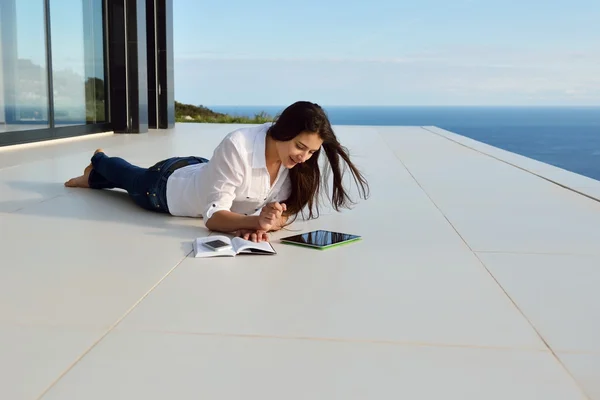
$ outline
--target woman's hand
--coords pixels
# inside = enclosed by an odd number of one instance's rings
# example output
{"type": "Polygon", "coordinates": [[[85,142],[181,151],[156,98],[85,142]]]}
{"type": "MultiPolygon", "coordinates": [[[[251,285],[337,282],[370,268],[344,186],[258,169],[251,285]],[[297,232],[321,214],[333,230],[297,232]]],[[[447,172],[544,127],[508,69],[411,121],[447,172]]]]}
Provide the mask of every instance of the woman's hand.
{"type": "Polygon", "coordinates": [[[248,230],[244,229],[237,232],[236,231],[237,236],[238,236],[246,240],[249,240],[254,242],[269,241],[269,237],[266,231],[260,230],[248,230]]]}
{"type": "Polygon", "coordinates": [[[268,204],[263,207],[259,216],[259,222],[260,230],[267,232],[271,230],[279,228],[278,223],[280,221],[282,214],[287,208],[285,203],[274,202],[268,204]]]}

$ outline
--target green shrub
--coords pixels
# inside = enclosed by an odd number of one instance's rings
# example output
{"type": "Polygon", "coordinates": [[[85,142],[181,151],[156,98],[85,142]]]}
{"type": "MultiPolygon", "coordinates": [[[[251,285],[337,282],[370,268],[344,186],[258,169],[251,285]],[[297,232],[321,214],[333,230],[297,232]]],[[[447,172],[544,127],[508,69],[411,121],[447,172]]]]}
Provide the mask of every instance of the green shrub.
{"type": "Polygon", "coordinates": [[[175,104],[175,116],[177,122],[208,123],[229,123],[233,124],[237,123],[242,124],[260,124],[273,121],[275,119],[263,111],[254,115],[253,117],[245,116],[234,116],[213,111],[206,107],[180,103],[176,101],[175,104]]]}

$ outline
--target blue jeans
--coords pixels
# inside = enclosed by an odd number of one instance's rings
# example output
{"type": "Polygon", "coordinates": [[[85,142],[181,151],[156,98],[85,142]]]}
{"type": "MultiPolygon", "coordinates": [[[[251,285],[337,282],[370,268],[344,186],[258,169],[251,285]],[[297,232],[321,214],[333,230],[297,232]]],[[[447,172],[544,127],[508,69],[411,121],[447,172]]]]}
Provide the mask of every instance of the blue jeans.
{"type": "Polygon", "coordinates": [[[166,195],[167,180],[172,173],[179,168],[189,165],[208,162],[208,159],[200,157],[174,157],[159,162],[148,168],[144,168],[133,165],[120,157],[108,157],[103,152],[95,153],[91,160],[93,167],[88,180],[90,188],[97,189],[108,189],[117,188],[125,190],[136,204],[145,209],[165,213],[169,213],[166,195]]]}

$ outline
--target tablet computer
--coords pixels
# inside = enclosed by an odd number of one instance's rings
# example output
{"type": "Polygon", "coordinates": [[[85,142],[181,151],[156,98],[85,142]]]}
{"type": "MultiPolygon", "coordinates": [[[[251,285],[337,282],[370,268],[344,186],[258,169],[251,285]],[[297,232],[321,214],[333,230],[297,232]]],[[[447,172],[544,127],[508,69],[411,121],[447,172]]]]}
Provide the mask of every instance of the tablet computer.
{"type": "Polygon", "coordinates": [[[283,238],[280,239],[282,243],[304,246],[319,249],[327,249],[336,246],[360,240],[362,236],[350,234],[335,232],[324,230],[316,230],[309,232],[283,238]]]}

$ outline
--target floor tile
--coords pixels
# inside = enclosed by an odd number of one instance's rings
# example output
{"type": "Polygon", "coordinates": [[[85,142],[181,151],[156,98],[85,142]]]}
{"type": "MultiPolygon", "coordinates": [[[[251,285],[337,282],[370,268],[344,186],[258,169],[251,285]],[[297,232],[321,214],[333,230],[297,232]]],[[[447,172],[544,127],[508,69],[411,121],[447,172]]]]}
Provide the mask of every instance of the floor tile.
{"type": "Polygon", "coordinates": [[[102,336],[103,331],[89,331],[66,329],[59,329],[35,326],[21,326],[0,324],[0,381],[0,398],[8,400],[24,400],[37,399],[44,390],[56,381],[61,374],[65,371],[91,346],[102,336]]]}
{"type": "Polygon", "coordinates": [[[461,235],[473,249],[481,251],[548,253],[560,252],[567,253],[598,254],[600,250],[596,244],[600,238],[600,232],[596,228],[600,222],[600,203],[558,188],[546,193],[541,190],[503,193],[499,190],[481,191],[477,189],[463,188],[455,190],[442,190],[438,189],[430,190],[432,199],[461,235]]]}
{"type": "Polygon", "coordinates": [[[390,131],[384,134],[392,149],[403,162],[422,188],[472,248],[481,251],[530,252],[537,253],[550,252],[600,254],[600,248],[596,245],[600,239],[600,203],[567,190],[527,172],[464,147],[457,149],[457,144],[431,133],[412,137],[394,136],[390,131]],[[434,154],[421,155],[424,143],[437,149],[434,154]],[[443,154],[438,154],[441,149],[446,149],[443,154]]]}
{"type": "Polygon", "coordinates": [[[0,252],[2,259],[0,266],[0,322],[107,327],[111,326],[190,252],[192,238],[209,234],[206,229],[198,226],[196,221],[188,221],[148,212],[133,205],[123,193],[86,191],[81,194],[56,198],[24,209],[16,213],[0,215],[0,252]]]}
{"type": "Polygon", "coordinates": [[[596,204],[591,200],[585,200],[588,204],[583,204],[577,199],[562,207],[557,204],[544,204],[542,200],[538,205],[508,201],[503,205],[483,204],[450,205],[441,200],[440,209],[470,246],[477,251],[583,254],[600,254],[600,248],[597,244],[600,239],[600,232],[597,228],[600,223],[600,204],[596,204]]]}
{"type": "Polygon", "coordinates": [[[188,258],[164,281],[118,326],[118,330],[152,330],[269,335],[291,337],[343,338],[543,349],[543,345],[531,328],[477,260],[466,251],[450,253],[423,253],[421,249],[403,251],[379,246],[376,240],[364,241],[325,251],[310,250],[294,246],[278,245],[276,257],[245,257],[210,259],[188,258]]]}
{"type": "Polygon", "coordinates": [[[590,354],[577,354],[559,353],[558,355],[562,363],[563,363],[586,393],[592,400],[600,400],[600,353],[590,354]]]}
{"type": "Polygon", "coordinates": [[[600,294],[598,287],[600,280],[600,257],[567,255],[498,254],[479,254],[483,262],[525,315],[539,331],[548,344],[556,351],[591,351],[600,352],[600,311],[600,294]]]}
{"type": "Polygon", "coordinates": [[[167,398],[186,399],[206,398],[227,400],[244,398],[277,399],[420,399],[451,398],[468,400],[541,399],[549,400],[584,399],[581,391],[556,360],[549,353],[474,349],[397,346],[382,344],[187,335],[118,333],[110,335],[46,394],[42,400],[99,399],[163,399],[167,398]]]}
{"type": "Polygon", "coordinates": [[[470,148],[511,164],[517,167],[522,168],[534,174],[542,176],[553,181],[569,187],[593,188],[597,191],[600,186],[599,181],[549,164],[492,146],[452,132],[433,127],[428,129],[450,139],[455,142],[464,144],[470,148]]]}
{"type": "Polygon", "coordinates": [[[14,212],[28,206],[35,205],[55,197],[69,195],[69,191],[64,187],[62,182],[56,180],[56,165],[49,163],[39,163],[33,166],[18,166],[7,169],[0,169],[0,214],[14,212]]]}

